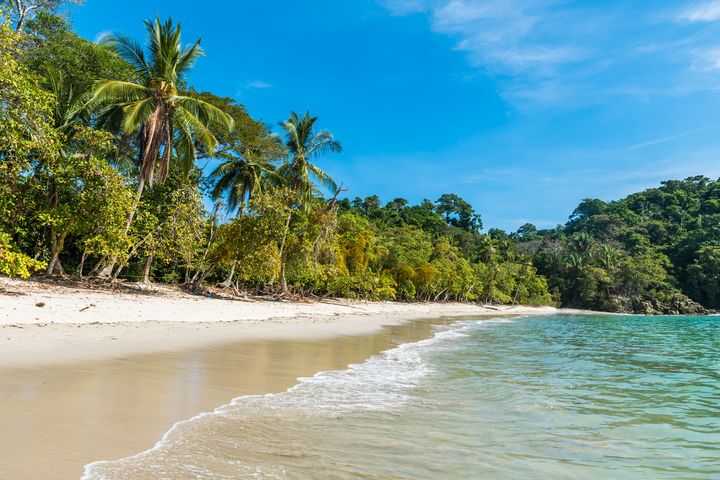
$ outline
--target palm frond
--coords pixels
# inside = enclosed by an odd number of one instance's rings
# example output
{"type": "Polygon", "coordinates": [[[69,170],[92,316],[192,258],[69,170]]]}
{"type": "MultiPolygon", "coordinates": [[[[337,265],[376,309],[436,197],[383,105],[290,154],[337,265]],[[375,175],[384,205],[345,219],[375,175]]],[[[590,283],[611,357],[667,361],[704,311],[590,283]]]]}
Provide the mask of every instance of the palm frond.
{"type": "Polygon", "coordinates": [[[341,143],[337,141],[331,133],[326,131],[321,131],[312,138],[309,146],[306,152],[307,157],[311,158],[316,156],[323,155],[330,153],[342,153],[342,147],[341,143]]]}
{"type": "Polygon", "coordinates": [[[173,97],[171,101],[191,114],[200,122],[209,127],[213,123],[225,128],[229,131],[232,131],[234,127],[234,121],[232,117],[219,108],[209,103],[199,99],[187,96],[182,96],[178,95],[173,97]]]}
{"type": "Polygon", "coordinates": [[[198,57],[206,55],[205,54],[204,50],[200,47],[201,39],[198,39],[192,46],[186,49],[180,54],[175,66],[176,74],[178,78],[183,78],[184,74],[193,67],[198,57]]]}
{"type": "Polygon", "coordinates": [[[55,128],[60,131],[66,134],[70,133],[71,127],[76,124],[89,121],[89,113],[87,107],[86,89],[72,83],[64,73],[53,66],[47,66],[44,72],[43,81],[44,87],[52,93],[56,100],[55,106],[54,117],[55,128]]]}
{"type": "Polygon", "coordinates": [[[334,193],[338,188],[337,184],[329,175],[314,164],[308,164],[308,169],[310,173],[321,185],[325,187],[329,190],[334,193]]]}
{"type": "Polygon", "coordinates": [[[157,100],[153,97],[149,97],[130,103],[123,108],[124,117],[123,118],[123,129],[126,133],[130,133],[137,129],[140,125],[144,124],[157,107],[157,100]]]}
{"type": "Polygon", "coordinates": [[[141,75],[146,78],[150,76],[150,68],[146,60],[142,47],[138,42],[127,35],[117,32],[104,32],[99,35],[97,41],[102,45],[108,46],[113,49],[126,61],[135,67],[136,71],[141,75]]]}
{"type": "Polygon", "coordinates": [[[207,149],[210,154],[213,153],[217,145],[217,140],[208,127],[189,111],[181,107],[176,110],[175,117],[185,130],[191,133],[194,138],[207,149]]]}
{"type": "Polygon", "coordinates": [[[92,92],[91,103],[96,105],[128,103],[140,100],[144,98],[152,95],[152,91],[147,87],[130,82],[114,80],[96,82],[92,92]]]}
{"type": "Polygon", "coordinates": [[[177,136],[174,143],[174,147],[177,159],[181,169],[185,174],[189,173],[194,165],[196,158],[196,150],[191,126],[184,118],[181,112],[178,116],[177,112],[175,116],[177,120],[176,125],[177,136]]]}

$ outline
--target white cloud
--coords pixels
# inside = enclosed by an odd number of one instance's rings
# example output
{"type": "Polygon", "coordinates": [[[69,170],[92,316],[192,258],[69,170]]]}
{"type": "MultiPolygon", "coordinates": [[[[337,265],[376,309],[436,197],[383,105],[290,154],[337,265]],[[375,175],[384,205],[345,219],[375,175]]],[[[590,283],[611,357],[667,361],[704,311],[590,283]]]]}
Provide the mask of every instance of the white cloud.
{"type": "Polygon", "coordinates": [[[565,0],[379,0],[392,15],[426,15],[433,32],[455,39],[455,49],[466,53],[469,64],[496,79],[501,96],[518,108],[527,109],[539,105],[560,105],[570,108],[607,101],[608,97],[641,92],[637,97],[639,101],[647,101],[651,96],[670,95],[710,90],[718,82],[709,76],[720,70],[720,51],[714,25],[701,30],[694,23],[704,21],[720,20],[720,0],[706,0],[702,3],[684,3],[680,8],[650,9],[645,5],[611,1],[593,5],[565,0]],[[692,23],[694,30],[688,31],[688,25],[678,25],[677,19],[692,23]]]}
{"type": "MultiPolygon", "coordinates": [[[[429,11],[432,29],[437,32],[458,38],[457,49],[468,52],[473,63],[485,66],[502,73],[532,70],[535,73],[552,74],[551,67],[574,61],[582,57],[581,49],[562,42],[546,42],[538,39],[540,32],[544,30],[552,14],[548,9],[555,3],[551,1],[506,0],[461,0],[425,1],[422,7],[415,0],[410,11],[429,11]]],[[[406,4],[401,10],[407,11],[412,6],[406,4]]]]}
{"type": "Polygon", "coordinates": [[[492,75],[504,77],[500,90],[503,96],[517,103],[537,102],[550,103],[568,96],[563,92],[577,89],[570,84],[571,75],[565,75],[565,69],[586,59],[591,55],[591,48],[577,40],[585,34],[589,24],[594,22],[572,10],[563,9],[564,0],[379,0],[394,15],[427,14],[432,31],[456,39],[455,49],[466,53],[469,63],[492,75]]]}
{"type": "Polygon", "coordinates": [[[695,6],[684,11],[680,16],[681,20],[693,22],[710,22],[720,20],[720,0],[712,0],[695,6]]]}
{"type": "Polygon", "coordinates": [[[699,70],[709,71],[720,69],[720,47],[716,46],[694,51],[695,59],[693,63],[693,67],[699,70]]]}

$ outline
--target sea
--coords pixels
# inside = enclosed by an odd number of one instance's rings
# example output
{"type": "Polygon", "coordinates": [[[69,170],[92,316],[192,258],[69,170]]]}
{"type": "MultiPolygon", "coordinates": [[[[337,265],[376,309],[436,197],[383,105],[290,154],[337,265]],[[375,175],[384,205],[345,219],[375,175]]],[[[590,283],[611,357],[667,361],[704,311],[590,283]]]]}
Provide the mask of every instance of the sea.
{"type": "Polygon", "coordinates": [[[226,405],[175,424],[152,449],[127,458],[85,465],[85,480],[202,479],[518,479],[720,479],[720,317],[563,315],[504,318],[467,318],[436,327],[432,338],[399,345],[342,370],[319,372],[282,393],[236,397],[226,405]]]}

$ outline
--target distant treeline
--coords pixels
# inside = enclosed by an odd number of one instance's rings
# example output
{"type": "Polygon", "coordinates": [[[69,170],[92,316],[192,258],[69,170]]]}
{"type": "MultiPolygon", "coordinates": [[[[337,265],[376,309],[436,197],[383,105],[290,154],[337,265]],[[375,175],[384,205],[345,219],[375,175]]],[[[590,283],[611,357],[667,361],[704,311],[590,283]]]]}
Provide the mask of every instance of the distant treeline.
{"type": "Polygon", "coordinates": [[[75,35],[68,20],[56,13],[64,2],[38,2],[38,8],[25,11],[26,3],[8,2],[0,32],[0,273],[25,277],[36,274],[182,283],[198,288],[210,283],[239,291],[413,301],[477,301],[501,303],[558,304],[615,311],[691,313],[720,306],[719,183],[701,177],[665,184],[619,202],[583,201],[565,226],[542,232],[527,224],[511,235],[495,229],[483,234],[481,218],[465,200],[451,193],[415,206],[400,198],[382,205],[378,197],[342,199],[345,190],[315,164],[318,157],[342,152],[341,144],[330,132],[318,129],[316,116],[292,113],[280,126],[282,136],[248,115],[244,105],[208,92],[197,92],[185,80],[202,51],[198,42],[184,47],[179,26],[170,21],[146,21],[147,39],[143,44],[121,33],[104,34],[97,44],[75,35]],[[216,200],[208,212],[202,198],[216,200]]]}

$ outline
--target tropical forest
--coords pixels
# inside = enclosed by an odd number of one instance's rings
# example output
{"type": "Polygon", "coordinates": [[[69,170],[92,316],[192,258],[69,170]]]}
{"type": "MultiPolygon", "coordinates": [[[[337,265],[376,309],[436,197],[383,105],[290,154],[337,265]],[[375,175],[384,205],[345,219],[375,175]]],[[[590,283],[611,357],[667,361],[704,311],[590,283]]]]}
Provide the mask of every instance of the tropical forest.
{"type": "Polygon", "coordinates": [[[68,2],[44,0],[28,11],[24,2],[2,1],[0,41],[0,274],[19,277],[42,276],[111,285],[124,282],[180,284],[190,292],[285,297],[341,297],[350,299],[552,305],[615,312],[658,314],[698,314],[720,309],[720,181],[701,176],[671,181],[616,201],[583,199],[564,224],[545,230],[528,223],[512,233],[484,226],[481,215],[470,203],[452,192],[414,204],[403,198],[359,197],[320,167],[321,162],[342,162],[342,139],[334,136],[320,113],[303,108],[269,124],[251,117],[243,103],[194,88],[187,77],[204,55],[200,40],[183,38],[181,25],[170,19],[145,20],[146,38],[134,38],[121,32],[105,33],[94,42],[80,37],[60,9],[68,2]]]}

